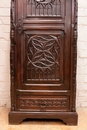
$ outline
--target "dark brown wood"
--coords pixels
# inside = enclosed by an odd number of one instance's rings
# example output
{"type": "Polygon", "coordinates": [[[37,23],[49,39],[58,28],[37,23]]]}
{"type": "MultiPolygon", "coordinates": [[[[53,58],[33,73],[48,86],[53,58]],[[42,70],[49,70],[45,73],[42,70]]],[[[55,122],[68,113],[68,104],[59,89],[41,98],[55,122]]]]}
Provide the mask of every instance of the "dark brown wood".
{"type": "Polygon", "coordinates": [[[76,58],[77,52],[76,48],[77,36],[77,0],[42,0],[11,0],[11,59],[11,97],[11,110],[9,114],[9,124],[18,124],[27,118],[53,119],[60,119],[64,121],[68,125],[77,125],[77,119],[78,117],[76,111],[76,104],[75,106],[76,98],[76,58]]]}
{"type": "Polygon", "coordinates": [[[71,125],[77,125],[78,115],[77,116],[76,112],[23,112],[19,111],[21,112],[15,111],[17,112],[10,112],[9,116],[9,120],[10,124],[15,125],[21,123],[24,119],[28,119],[27,118],[31,120],[32,119],[56,119],[56,121],[59,119],[63,121],[65,124],[73,126],[71,125]]]}

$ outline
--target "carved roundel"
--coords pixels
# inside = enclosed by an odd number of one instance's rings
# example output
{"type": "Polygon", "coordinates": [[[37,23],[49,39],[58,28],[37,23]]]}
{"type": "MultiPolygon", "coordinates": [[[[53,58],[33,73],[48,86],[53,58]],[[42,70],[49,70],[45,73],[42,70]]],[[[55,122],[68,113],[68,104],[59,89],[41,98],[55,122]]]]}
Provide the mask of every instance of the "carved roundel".
{"type": "Polygon", "coordinates": [[[45,4],[52,3],[56,0],[35,0],[35,2],[45,4]]]}
{"type": "Polygon", "coordinates": [[[30,37],[28,41],[28,54],[27,54],[29,62],[27,63],[29,64],[31,63],[34,67],[39,68],[49,68],[55,64],[55,63],[59,64],[58,61],[59,53],[58,55],[59,51],[58,53],[59,50],[58,39],[56,36],[52,35],[35,35],[31,37],[30,37]]]}
{"type": "Polygon", "coordinates": [[[48,9],[50,6],[52,9],[52,4],[53,4],[55,0],[34,0],[36,4],[36,7],[37,9],[40,4],[41,6],[42,4],[43,8],[47,8],[45,7],[49,5],[48,9]]]}

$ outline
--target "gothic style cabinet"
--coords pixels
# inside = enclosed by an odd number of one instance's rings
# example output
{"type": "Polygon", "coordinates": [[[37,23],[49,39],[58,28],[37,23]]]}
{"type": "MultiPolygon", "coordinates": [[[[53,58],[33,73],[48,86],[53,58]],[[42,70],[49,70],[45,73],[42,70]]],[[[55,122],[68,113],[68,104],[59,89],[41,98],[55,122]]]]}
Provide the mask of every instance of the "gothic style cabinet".
{"type": "Polygon", "coordinates": [[[66,124],[71,125],[77,125],[77,115],[75,107],[76,93],[76,56],[77,26],[77,4],[76,0],[11,0],[11,63],[11,110],[9,114],[9,124],[16,124],[21,123],[24,119],[28,118],[32,119],[59,119],[63,120],[66,124]]]}

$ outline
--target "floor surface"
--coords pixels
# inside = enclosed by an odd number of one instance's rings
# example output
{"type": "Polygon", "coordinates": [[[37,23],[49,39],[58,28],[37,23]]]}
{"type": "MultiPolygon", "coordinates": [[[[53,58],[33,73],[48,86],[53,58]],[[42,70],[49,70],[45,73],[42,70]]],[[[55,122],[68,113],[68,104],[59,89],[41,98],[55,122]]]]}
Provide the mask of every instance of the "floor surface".
{"type": "Polygon", "coordinates": [[[30,121],[24,122],[19,125],[9,125],[8,122],[8,117],[9,109],[4,108],[0,108],[0,130],[87,130],[87,108],[81,109],[77,109],[78,117],[78,126],[68,126],[59,121],[60,122],[56,121],[30,121]]]}

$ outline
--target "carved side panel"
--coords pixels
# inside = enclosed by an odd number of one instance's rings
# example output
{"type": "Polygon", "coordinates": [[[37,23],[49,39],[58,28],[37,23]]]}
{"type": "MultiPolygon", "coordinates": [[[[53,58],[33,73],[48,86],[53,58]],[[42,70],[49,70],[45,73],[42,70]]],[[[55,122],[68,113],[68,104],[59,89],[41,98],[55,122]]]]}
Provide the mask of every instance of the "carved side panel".
{"type": "Polygon", "coordinates": [[[59,37],[52,35],[34,35],[30,37],[28,34],[27,38],[28,36],[28,40],[27,57],[28,61],[27,64],[28,72],[27,70],[28,74],[28,80],[36,80],[34,81],[41,80],[59,80],[60,74],[59,76],[60,66],[60,44],[59,46],[60,42],[60,37],[58,36],[59,37]]]}
{"type": "Polygon", "coordinates": [[[77,3],[78,5],[77,0],[74,0],[74,13],[75,11],[74,18],[75,16],[74,21],[75,19],[74,24],[74,44],[73,42],[74,48],[74,54],[73,52],[74,58],[74,65],[73,69],[74,67],[73,74],[73,104],[72,111],[76,111],[76,107],[75,109],[76,105],[75,103],[76,101],[76,73],[77,59],[77,17],[78,7],[77,3]]]}

